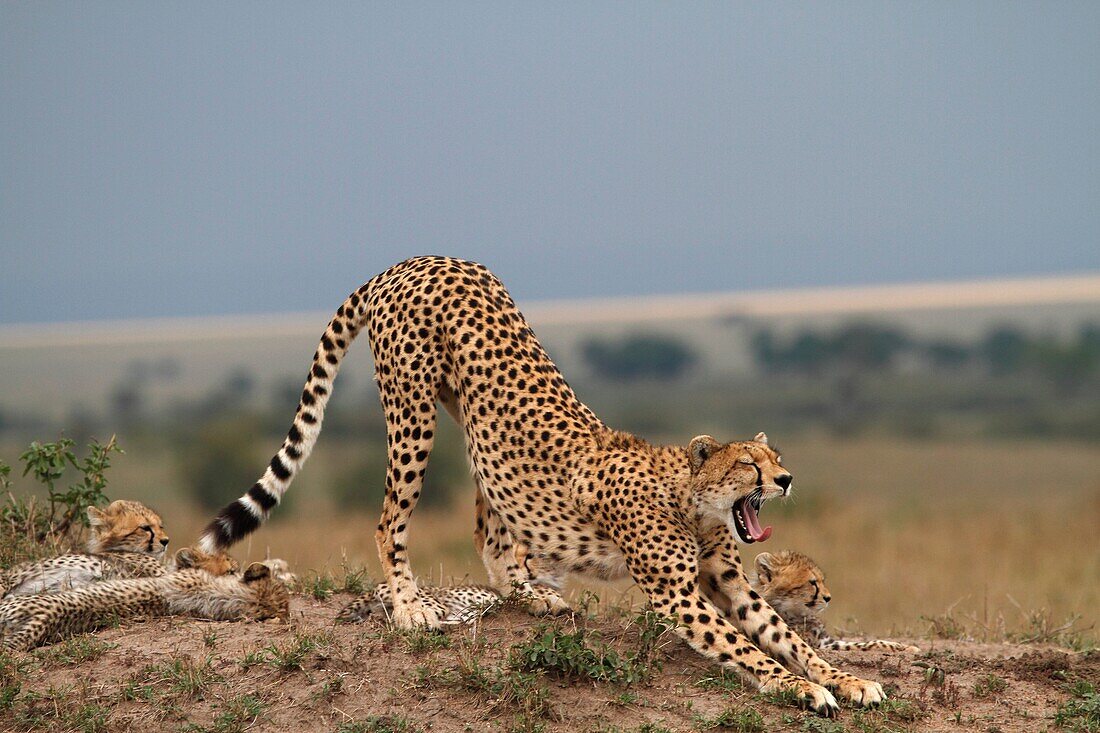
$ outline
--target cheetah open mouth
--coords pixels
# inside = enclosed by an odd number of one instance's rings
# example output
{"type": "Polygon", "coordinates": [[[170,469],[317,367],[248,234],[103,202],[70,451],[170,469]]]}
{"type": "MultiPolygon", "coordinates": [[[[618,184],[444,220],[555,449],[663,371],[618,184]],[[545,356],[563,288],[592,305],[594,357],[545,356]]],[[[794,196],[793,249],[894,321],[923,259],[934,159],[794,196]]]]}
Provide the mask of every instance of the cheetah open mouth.
{"type": "Polygon", "coordinates": [[[735,529],[741,541],[747,544],[768,540],[772,532],[772,526],[762,528],[759,522],[758,513],[762,505],[763,500],[761,492],[756,491],[736,502],[733,506],[732,511],[735,529]]]}

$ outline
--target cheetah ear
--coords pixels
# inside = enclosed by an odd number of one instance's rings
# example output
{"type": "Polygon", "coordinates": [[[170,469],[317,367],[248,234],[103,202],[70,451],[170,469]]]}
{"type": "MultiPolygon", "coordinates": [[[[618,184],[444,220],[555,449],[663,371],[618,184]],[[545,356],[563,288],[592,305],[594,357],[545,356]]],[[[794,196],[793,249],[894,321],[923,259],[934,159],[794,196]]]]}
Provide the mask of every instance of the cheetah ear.
{"type": "Polygon", "coordinates": [[[753,440],[762,444],[767,445],[768,443],[768,437],[764,432],[760,432],[756,434],[753,440]]]}
{"type": "Polygon", "coordinates": [[[194,567],[196,560],[195,556],[191,548],[185,547],[178,550],[174,556],[174,561],[177,569],[182,569],[194,567]]]}
{"type": "Polygon", "coordinates": [[[691,439],[688,450],[690,467],[693,473],[697,471],[710,456],[722,446],[711,435],[701,435],[691,439]]]}
{"type": "Polygon", "coordinates": [[[774,557],[768,552],[762,552],[755,558],[755,567],[758,578],[766,582],[770,582],[772,578],[774,557]]]}
{"type": "Polygon", "coordinates": [[[248,566],[243,575],[244,582],[248,583],[270,577],[270,568],[261,562],[253,562],[248,566]]]}
{"type": "Polygon", "coordinates": [[[88,506],[86,512],[90,527],[96,527],[101,526],[106,523],[106,516],[104,512],[94,506],[88,506]]]}

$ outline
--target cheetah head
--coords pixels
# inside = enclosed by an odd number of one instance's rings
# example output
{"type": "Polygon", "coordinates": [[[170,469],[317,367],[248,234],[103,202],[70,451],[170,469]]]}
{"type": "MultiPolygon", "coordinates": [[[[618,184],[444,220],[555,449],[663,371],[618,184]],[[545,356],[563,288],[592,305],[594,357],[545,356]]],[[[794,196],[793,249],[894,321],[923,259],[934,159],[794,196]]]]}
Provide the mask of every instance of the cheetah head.
{"type": "Polygon", "coordinates": [[[117,499],[102,510],[90,505],[86,511],[91,531],[87,546],[88,551],[93,554],[109,552],[133,552],[159,556],[164,554],[169,540],[158,514],[139,502],[117,499]]]}
{"type": "Polygon", "coordinates": [[[289,595],[286,585],[273,575],[270,568],[263,563],[253,562],[245,570],[242,576],[242,580],[251,597],[247,617],[258,621],[273,618],[285,620],[289,617],[289,595]]]}
{"type": "Polygon", "coordinates": [[[826,585],[823,572],[813,560],[798,552],[784,550],[774,554],[765,552],[755,558],[756,581],[753,585],[775,610],[788,620],[804,618],[821,614],[827,607],[832,597],[826,585]]]}
{"type": "Polygon", "coordinates": [[[191,568],[203,570],[217,577],[239,573],[240,565],[235,559],[225,553],[207,553],[196,548],[185,547],[176,552],[172,560],[173,569],[178,570],[191,568]]]}
{"type": "Polygon", "coordinates": [[[761,527],[758,516],[763,503],[769,499],[790,494],[792,475],[780,465],[780,456],[768,443],[765,433],[758,433],[752,441],[738,441],[722,444],[709,435],[696,436],[688,446],[688,456],[691,473],[691,487],[701,514],[710,516],[732,526],[739,540],[746,544],[767,540],[771,534],[771,527],[761,527]]]}

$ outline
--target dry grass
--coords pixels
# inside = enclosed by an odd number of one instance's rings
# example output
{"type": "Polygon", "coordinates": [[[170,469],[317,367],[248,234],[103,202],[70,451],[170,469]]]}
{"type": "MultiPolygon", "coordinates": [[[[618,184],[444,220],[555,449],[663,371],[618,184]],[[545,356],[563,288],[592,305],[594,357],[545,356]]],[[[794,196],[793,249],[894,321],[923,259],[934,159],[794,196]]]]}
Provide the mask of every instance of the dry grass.
{"type": "MultiPolygon", "coordinates": [[[[835,599],[827,617],[833,626],[866,634],[960,632],[980,638],[1044,636],[1079,615],[1070,632],[1085,629],[1087,638],[1095,639],[1100,610],[1100,546],[1094,541],[1100,524],[1100,453],[1093,446],[1027,442],[923,443],[871,440],[843,442],[810,437],[783,443],[784,460],[796,477],[795,497],[786,504],[767,507],[763,518],[776,528],[765,549],[796,548],[815,557],[825,570],[835,599]]],[[[326,498],[315,493],[352,445],[325,445],[321,448],[293,490],[294,511],[282,512],[237,551],[242,560],[262,557],[268,549],[300,572],[360,564],[379,577],[373,537],[376,514],[335,514],[326,498]]],[[[472,546],[473,502],[469,487],[457,491],[453,508],[417,511],[412,523],[412,558],[416,572],[435,581],[485,580],[472,546]]],[[[166,513],[175,544],[194,538],[207,517],[185,505],[145,495],[166,513]]],[[[610,585],[573,584],[574,594],[591,587],[606,600],[637,599],[626,582],[610,585]]],[[[133,483],[120,462],[120,483],[133,483]]],[[[159,479],[170,482],[170,475],[153,466],[159,479]]]]}
{"type": "MultiPolygon", "coordinates": [[[[780,438],[785,461],[796,477],[793,499],[766,508],[763,517],[776,531],[762,550],[797,549],[812,555],[824,568],[835,599],[826,617],[834,628],[871,634],[912,633],[966,634],[985,639],[1042,637],[1080,615],[1070,632],[1083,629],[1094,642],[1100,635],[1100,545],[1094,540],[1100,527],[1100,452],[1094,444],[1024,441],[923,442],[876,439],[845,441],[809,436],[787,440],[780,438]]],[[[361,443],[323,438],[316,453],[269,524],[235,550],[240,560],[261,559],[267,551],[286,559],[299,574],[362,564],[375,579],[379,574],[373,536],[376,513],[336,513],[326,488],[362,455],[361,443]]],[[[473,502],[470,486],[456,488],[453,505],[446,509],[419,508],[411,523],[413,569],[433,581],[484,581],[484,573],[472,546],[473,502]]],[[[191,542],[210,517],[184,500],[174,456],[136,444],[112,468],[110,495],[145,500],[162,512],[175,548],[191,542]]],[[[572,584],[573,594],[592,588],[607,601],[640,600],[628,584],[572,584]]],[[[226,486],[227,501],[240,487],[226,486]]],[[[757,547],[745,552],[748,561],[757,547]]]]}

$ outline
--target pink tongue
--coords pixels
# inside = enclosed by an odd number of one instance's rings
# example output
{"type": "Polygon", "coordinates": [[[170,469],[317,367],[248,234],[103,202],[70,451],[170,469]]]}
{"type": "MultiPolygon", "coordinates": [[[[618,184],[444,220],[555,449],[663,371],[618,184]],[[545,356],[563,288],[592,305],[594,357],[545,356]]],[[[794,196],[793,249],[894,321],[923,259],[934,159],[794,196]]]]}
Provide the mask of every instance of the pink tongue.
{"type": "Polygon", "coordinates": [[[761,529],[757,513],[750,502],[746,501],[742,503],[742,511],[746,526],[753,540],[758,542],[767,540],[773,531],[771,526],[761,529]]]}

